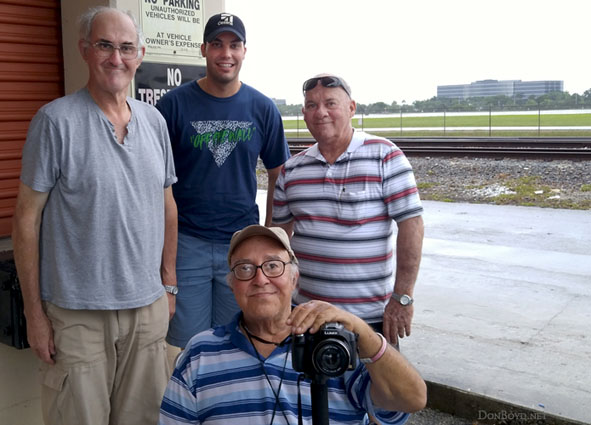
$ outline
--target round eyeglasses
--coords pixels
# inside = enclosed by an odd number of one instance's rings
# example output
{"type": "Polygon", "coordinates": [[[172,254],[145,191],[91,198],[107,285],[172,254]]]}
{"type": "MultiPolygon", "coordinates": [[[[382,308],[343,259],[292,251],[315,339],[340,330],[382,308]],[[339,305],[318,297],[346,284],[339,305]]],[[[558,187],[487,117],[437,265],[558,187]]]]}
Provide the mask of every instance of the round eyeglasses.
{"type": "Polygon", "coordinates": [[[231,270],[236,279],[245,281],[254,278],[259,267],[264,275],[269,278],[274,278],[283,275],[285,269],[285,265],[293,263],[292,261],[286,262],[279,260],[268,260],[259,265],[255,265],[250,263],[241,263],[234,266],[231,270]]]}
{"type": "Polygon", "coordinates": [[[89,44],[96,50],[98,56],[106,58],[112,56],[115,50],[119,50],[121,58],[126,59],[135,59],[139,57],[139,49],[135,46],[131,44],[122,44],[116,47],[113,43],[105,41],[97,41],[99,42],[89,44]]]}

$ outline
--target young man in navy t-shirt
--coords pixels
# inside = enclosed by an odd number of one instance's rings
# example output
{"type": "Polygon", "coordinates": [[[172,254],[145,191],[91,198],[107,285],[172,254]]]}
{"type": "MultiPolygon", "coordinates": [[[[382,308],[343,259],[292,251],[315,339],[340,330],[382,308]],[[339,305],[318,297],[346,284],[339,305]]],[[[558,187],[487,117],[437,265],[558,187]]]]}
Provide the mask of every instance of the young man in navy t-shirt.
{"type": "Polygon", "coordinates": [[[233,233],[250,224],[259,223],[259,212],[255,201],[257,189],[256,169],[258,158],[262,159],[268,174],[268,190],[266,216],[270,221],[274,186],[280,170],[289,155],[280,113],[272,100],[239,80],[239,73],[246,53],[244,24],[237,16],[225,13],[211,16],[205,28],[201,53],[206,59],[206,77],[187,83],[167,93],[156,105],[168,124],[178,180],[173,189],[179,212],[179,237],[177,261],[178,290],[175,315],[170,324],[167,340],[171,345],[184,348],[191,336],[203,330],[229,322],[238,309],[225,277],[229,271],[226,261],[229,243],[233,233]]]}

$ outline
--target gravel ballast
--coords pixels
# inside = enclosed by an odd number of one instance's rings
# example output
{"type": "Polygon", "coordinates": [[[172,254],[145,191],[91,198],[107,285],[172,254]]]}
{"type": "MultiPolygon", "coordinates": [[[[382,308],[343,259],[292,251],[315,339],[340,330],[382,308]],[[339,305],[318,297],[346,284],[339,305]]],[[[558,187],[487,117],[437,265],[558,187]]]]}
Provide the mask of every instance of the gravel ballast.
{"type": "MultiPolygon", "coordinates": [[[[413,168],[422,199],[449,202],[460,202],[531,206],[574,209],[591,209],[591,161],[517,159],[422,157],[408,157],[413,168]]],[[[267,177],[260,161],[257,173],[259,189],[267,189],[267,177]]]]}
{"type": "Polygon", "coordinates": [[[409,157],[420,189],[421,198],[451,202],[462,202],[533,206],[561,208],[591,209],[591,161],[501,159],[485,158],[467,158],[409,157]]]}

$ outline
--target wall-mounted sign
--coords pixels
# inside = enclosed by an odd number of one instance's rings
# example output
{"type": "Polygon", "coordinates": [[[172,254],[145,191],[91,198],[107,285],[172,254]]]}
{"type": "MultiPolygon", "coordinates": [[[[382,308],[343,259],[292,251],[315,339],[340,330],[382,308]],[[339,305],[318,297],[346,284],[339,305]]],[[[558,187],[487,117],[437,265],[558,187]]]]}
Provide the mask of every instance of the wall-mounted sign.
{"type": "Polygon", "coordinates": [[[199,79],[205,76],[205,66],[184,65],[143,62],[136,72],[135,79],[135,98],[139,100],[150,104],[155,105],[162,96],[170,90],[187,82],[199,79]]]}
{"type": "Polygon", "coordinates": [[[203,19],[202,0],[140,0],[140,19],[148,55],[165,55],[178,56],[201,57],[200,49],[203,39],[204,24],[203,19]]]}

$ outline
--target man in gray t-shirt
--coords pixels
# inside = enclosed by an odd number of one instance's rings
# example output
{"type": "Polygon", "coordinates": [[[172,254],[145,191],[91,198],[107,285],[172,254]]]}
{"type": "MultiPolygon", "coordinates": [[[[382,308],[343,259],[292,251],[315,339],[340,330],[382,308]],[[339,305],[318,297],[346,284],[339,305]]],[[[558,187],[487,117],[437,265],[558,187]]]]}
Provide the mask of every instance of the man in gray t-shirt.
{"type": "Polygon", "coordinates": [[[86,88],[42,106],[31,122],[23,152],[21,180],[13,228],[14,254],[23,294],[29,344],[41,361],[41,396],[45,424],[137,424],[156,423],[161,398],[169,376],[165,341],[169,318],[174,312],[176,285],[175,265],[177,234],[177,211],[171,188],[176,179],[166,123],[154,107],[127,97],[130,84],[145,52],[137,26],[131,15],[112,8],[100,7],[89,10],[81,19],[79,49],[90,71],[86,88]]]}

